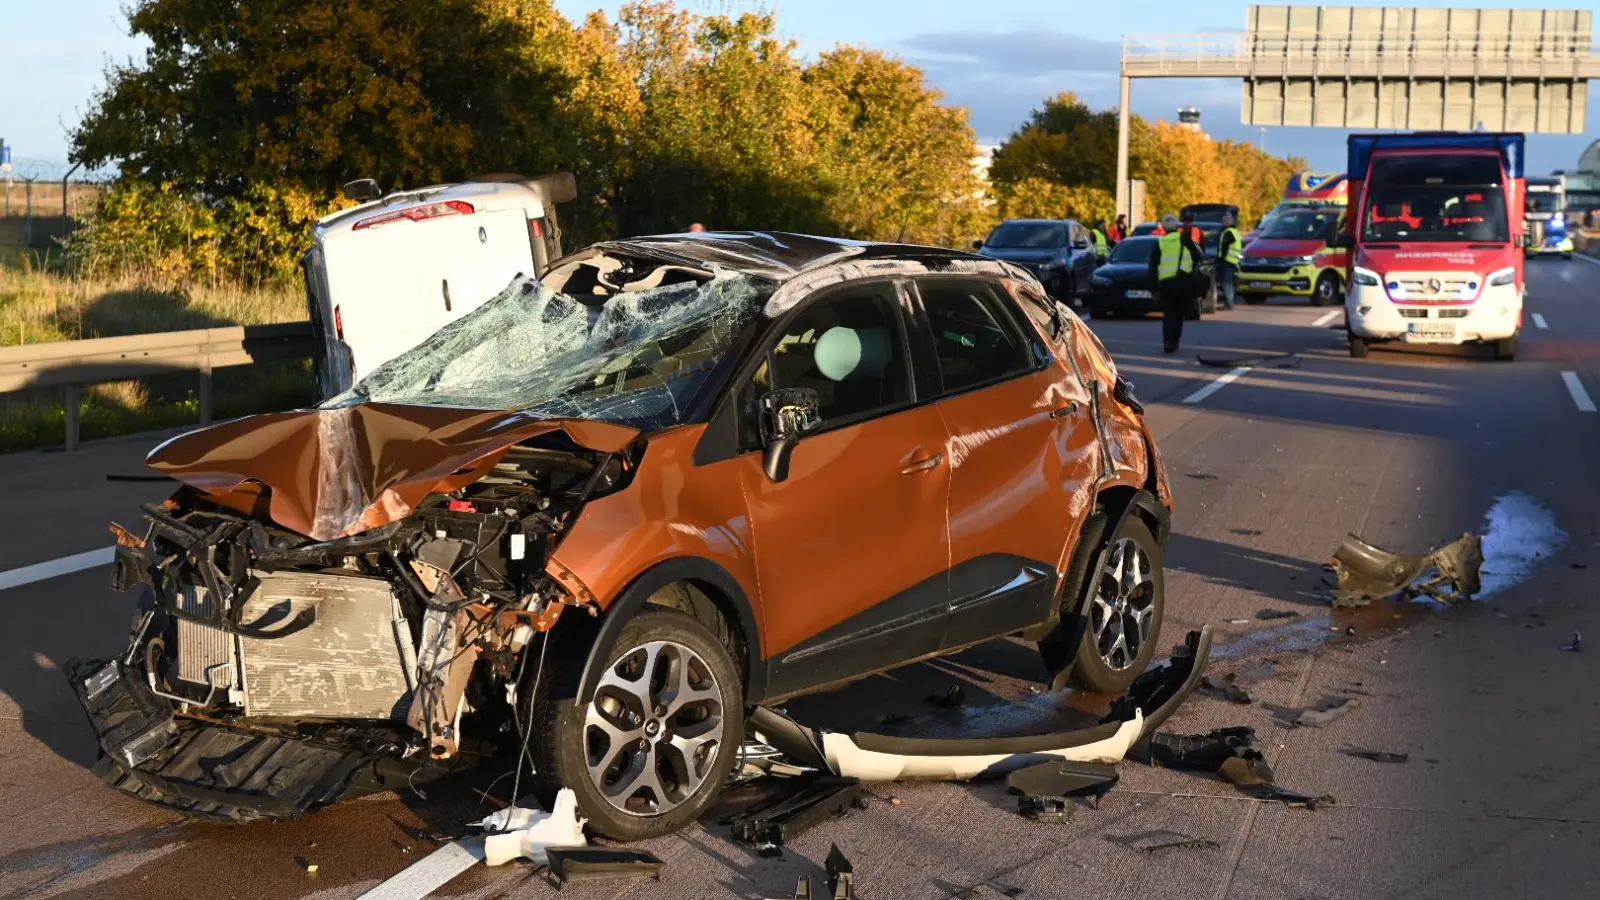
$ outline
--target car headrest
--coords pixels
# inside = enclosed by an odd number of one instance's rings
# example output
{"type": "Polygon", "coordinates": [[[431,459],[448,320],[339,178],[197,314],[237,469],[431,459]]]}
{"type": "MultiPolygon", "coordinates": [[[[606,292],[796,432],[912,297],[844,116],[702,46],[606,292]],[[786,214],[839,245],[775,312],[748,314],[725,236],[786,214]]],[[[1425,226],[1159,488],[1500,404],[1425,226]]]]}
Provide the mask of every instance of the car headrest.
{"type": "Polygon", "coordinates": [[[889,352],[887,336],[882,328],[853,329],[837,325],[823,333],[815,345],[813,359],[818,371],[826,378],[838,382],[854,375],[880,373],[888,362],[889,352]]]}

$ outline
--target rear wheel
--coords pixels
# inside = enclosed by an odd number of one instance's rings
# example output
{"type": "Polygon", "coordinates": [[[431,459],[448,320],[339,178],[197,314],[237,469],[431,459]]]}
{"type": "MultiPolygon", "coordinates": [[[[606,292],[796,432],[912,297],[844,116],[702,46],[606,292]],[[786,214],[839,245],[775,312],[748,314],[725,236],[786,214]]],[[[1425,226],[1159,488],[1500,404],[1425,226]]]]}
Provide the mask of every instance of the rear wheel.
{"type": "Polygon", "coordinates": [[[1516,353],[1518,338],[1517,333],[1509,337],[1495,341],[1494,346],[1494,356],[1495,360],[1508,361],[1513,360],[1516,353]]]}
{"type": "Polygon", "coordinates": [[[1311,297],[1311,304],[1318,307],[1332,305],[1338,300],[1338,278],[1331,273],[1324,273],[1317,281],[1311,297]]]}
{"type": "Polygon", "coordinates": [[[1369,350],[1369,344],[1365,339],[1357,336],[1353,332],[1348,335],[1349,339],[1349,353],[1352,358],[1364,358],[1368,356],[1369,350]]]}
{"type": "Polygon", "coordinates": [[[1129,514],[1108,542],[1103,572],[1091,573],[1083,608],[1086,623],[1083,636],[1073,659],[1063,659],[1059,648],[1039,647],[1047,665],[1056,671],[1071,663],[1070,684],[1086,691],[1121,694],[1146,667],[1158,643],[1164,610],[1164,587],[1161,549],[1147,525],[1138,516],[1129,514]]]}
{"type": "Polygon", "coordinates": [[[593,700],[582,706],[573,703],[583,665],[560,655],[544,674],[552,687],[533,699],[530,748],[537,763],[536,792],[546,805],[561,787],[573,789],[581,813],[598,833],[625,842],[671,833],[698,819],[720,793],[737,758],[743,728],[743,699],[738,670],[724,644],[696,619],[675,610],[648,608],[630,618],[607,653],[593,700]]]}

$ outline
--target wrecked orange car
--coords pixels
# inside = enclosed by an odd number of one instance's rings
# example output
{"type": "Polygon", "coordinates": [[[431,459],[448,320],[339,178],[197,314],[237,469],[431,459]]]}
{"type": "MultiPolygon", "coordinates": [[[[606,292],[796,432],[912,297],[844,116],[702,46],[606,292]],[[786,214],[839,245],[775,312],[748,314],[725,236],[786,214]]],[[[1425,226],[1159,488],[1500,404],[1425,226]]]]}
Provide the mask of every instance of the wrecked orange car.
{"type": "Polygon", "coordinates": [[[118,530],[115,585],[142,591],[128,646],[110,660],[75,660],[68,672],[105,752],[96,770],[111,785],[182,812],[234,822],[291,817],[360,793],[413,785],[455,766],[473,742],[507,744],[532,764],[537,793],[570,787],[595,831],[621,840],[665,833],[701,815],[735,766],[749,709],[1010,634],[1036,641],[1058,684],[1121,692],[1145,668],[1159,636],[1170,491],[1136,397],[1094,335],[1021,268],[961,252],[770,233],[696,234],[606,242],[560,260],[539,280],[524,279],[318,408],[256,416],[189,433],[154,449],[148,463],[184,485],[136,531],[118,530]]]}

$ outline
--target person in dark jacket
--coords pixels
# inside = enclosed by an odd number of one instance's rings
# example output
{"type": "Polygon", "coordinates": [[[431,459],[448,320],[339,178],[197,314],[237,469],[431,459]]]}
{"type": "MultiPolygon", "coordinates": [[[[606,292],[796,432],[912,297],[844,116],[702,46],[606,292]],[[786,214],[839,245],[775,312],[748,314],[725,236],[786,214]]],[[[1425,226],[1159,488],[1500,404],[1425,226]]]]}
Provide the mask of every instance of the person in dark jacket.
{"type": "Polygon", "coordinates": [[[1176,353],[1181,339],[1184,319],[1193,301],[1193,283],[1200,270],[1202,251],[1182,228],[1176,215],[1168,214],[1161,221],[1163,233],[1159,239],[1156,252],[1151,254],[1149,264],[1151,280],[1157,285],[1157,293],[1162,311],[1163,352],[1170,355],[1176,353]]]}

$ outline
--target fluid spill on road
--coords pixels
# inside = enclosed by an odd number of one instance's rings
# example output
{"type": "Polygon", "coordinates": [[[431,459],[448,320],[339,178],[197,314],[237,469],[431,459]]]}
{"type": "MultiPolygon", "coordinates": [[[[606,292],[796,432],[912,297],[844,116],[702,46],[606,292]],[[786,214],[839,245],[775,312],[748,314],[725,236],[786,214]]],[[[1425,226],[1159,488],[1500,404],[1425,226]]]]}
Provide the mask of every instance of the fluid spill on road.
{"type": "Polygon", "coordinates": [[[1566,543],[1567,535],[1557,524],[1554,512],[1537,498],[1518,490],[1499,497],[1486,513],[1482,544],[1484,563],[1481,572],[1482,589],[1477,596],[1486,597],[1526,580],[1538,563],[1554,555],[1566,543]]]}
{"type": "Polygon", "coordinates": [[[1250,655],[1305,651],[1324,645],[1335,635],[1332,614],[1319,614],[1296,619],[1277,625],[1253,629],[1212,647],[1211,655],[1214,660],[1236,659],[1250,655]]]}

